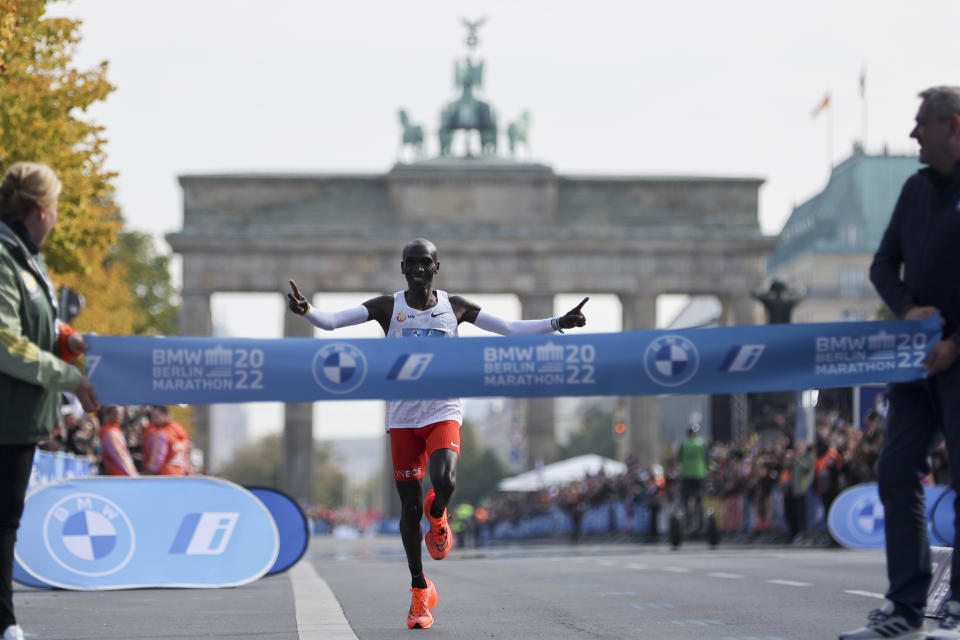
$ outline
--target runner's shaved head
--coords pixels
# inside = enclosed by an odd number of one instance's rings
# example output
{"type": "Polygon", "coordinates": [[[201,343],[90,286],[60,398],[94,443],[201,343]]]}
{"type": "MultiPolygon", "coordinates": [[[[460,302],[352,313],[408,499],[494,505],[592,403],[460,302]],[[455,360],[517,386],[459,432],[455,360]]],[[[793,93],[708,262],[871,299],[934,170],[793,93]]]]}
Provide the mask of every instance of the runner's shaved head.
{"type": "Polygon", "coordinates": [[[409,252],[415,248],[423,248],[436,262],[438,259],[437,248],[432,242],[424,238],[418,238],[405,245],[402,254],[402,259],[404,259],[408,256],[409,252]]]}

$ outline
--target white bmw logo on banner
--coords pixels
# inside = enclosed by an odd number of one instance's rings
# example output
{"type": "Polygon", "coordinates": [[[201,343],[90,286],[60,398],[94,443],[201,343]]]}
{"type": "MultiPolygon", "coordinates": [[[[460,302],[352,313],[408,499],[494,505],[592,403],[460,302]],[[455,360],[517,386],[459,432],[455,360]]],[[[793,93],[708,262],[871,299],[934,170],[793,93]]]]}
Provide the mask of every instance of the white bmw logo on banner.
{"type": "Polygon", "coordinates": [[[325,346],[317,352],[314,358],[312,368],[314,377],[319,386],[330,393],[341,394],[352,391],[361,385],[367,375],[367,361],[364,353],[349,343],[334,343],[325,346]]]}
{"type": "Polygon", "coordinates": [[[130,561],[135,549],[135,534],[128,516],[113,502],[99,495],[91,493],[76,493],[58,501],[46,514],[43,529],[44,543],[52,558],[62,567],[73,573],[85,576],[105,576],[120,570],[130,561]]]}
{"type": "Polygon", "coordinates": [[[699,354],[694,344],[689,340],[679,335],[671,334],[656,338],[647,348],[644,355],[644,365],[647,375],[656,383],[665,386],[679,386],[690,380],[698,370],[699,364],[699,354]]]}

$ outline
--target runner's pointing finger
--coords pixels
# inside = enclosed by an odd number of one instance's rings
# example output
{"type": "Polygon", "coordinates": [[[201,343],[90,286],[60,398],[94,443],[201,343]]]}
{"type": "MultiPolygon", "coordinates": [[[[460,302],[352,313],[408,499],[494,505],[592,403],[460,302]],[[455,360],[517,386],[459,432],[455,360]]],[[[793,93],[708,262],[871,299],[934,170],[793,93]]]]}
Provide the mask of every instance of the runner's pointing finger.
{"type": "Polygon", "coordinates": [[[297,299],[302,299],[303,297],[296,284],[291,278],[289,282],[294,295],[297,299]]]}

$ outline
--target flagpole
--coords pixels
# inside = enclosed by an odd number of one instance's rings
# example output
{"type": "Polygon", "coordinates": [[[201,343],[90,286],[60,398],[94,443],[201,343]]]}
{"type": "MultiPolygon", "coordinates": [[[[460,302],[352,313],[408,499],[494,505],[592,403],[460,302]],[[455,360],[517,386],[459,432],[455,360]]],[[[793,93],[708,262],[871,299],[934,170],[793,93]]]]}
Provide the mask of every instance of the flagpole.
{"type": "Polygon", "coordinates": [[[862,133],[861,143],[864,153],[866,153],[867,143],[868,121],[868,112],[865,92],[866,72],[865,66],[862,68],[859,80],[859,90],[861,103],[862,133]]]}
{"type": "Polygon", "coordinates": [[[833,123],[834,121],[832,99],[827,107],[827,157],[828,173],[832,170],[833,148],[834,128],[833,123]]]}

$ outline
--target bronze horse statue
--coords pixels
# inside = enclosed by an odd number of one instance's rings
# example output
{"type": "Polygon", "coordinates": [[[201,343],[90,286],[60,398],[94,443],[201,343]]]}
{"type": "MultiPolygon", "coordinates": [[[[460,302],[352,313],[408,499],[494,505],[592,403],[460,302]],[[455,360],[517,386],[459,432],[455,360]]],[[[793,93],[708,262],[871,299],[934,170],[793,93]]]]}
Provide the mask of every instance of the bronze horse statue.
{"type": "Polygon", "coordinates": [[[415,155],[418,157],[422,156],[423,150],[424,134],[422,126],[413,123],[410,119],[405,109],[402,108],[398,110],[398,116],[403,129],[401,141],[401,148],[409,145],[413,150],[415,155]]]}
{"type": "Polygon", "coordinates": [[[517,119],[509,124],[507,128],[507,132],[509,151],[511,155],[515,155],[518,146],[521,142],[526,146],[529,153],[529,143],[528,139],[530,126],[531,117],[529,111],[524,110],[517,119]]]}

